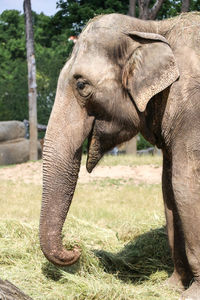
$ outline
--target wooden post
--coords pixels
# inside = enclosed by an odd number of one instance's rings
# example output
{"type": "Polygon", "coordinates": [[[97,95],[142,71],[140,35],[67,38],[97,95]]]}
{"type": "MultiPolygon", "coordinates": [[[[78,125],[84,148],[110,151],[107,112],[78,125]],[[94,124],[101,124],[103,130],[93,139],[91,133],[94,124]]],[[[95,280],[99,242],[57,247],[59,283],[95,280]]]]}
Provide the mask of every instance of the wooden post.
{"type": "Polygon", "coordinates": [[[26,27],[26,47],[27,53],[28,75],[28,87],[29,93],[28,91],[29,107],[29,127],[30,137],[29,152],[29,156],[30,160],[37,160],[38,158],[38,149],[37,143],[38,141],[37,123],[37,96],[36,73],[36,67],[34,51],[34,38],[32,20],[31,4],[30,0],[24,0],[23,6],[24,8],[25,21],[26,27]]]}
{"type": "Polygon", "coordinates": [[[0,279],[0,300],[34,300],[27,295],[26,295],[21,291],[14,285],[10,282],[6,280],[4,281],[0,279]]]}

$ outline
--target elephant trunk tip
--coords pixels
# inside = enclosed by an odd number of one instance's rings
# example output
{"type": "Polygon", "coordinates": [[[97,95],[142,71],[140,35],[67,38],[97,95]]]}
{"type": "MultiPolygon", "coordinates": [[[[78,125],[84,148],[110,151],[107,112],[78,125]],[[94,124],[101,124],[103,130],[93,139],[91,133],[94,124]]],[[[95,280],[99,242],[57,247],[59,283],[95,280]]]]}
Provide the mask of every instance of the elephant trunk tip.
{"type": "Polygon", "coordinates": [[[42,252],[43,252],[45,256],[49,261],[55,265],[60,266],[69,266],[74,264],[79,260],[81,253],[80,248],[76,246],[76,247],[73,248],[73,250],[66,250],[63,246],[61,250],[54,249],[52,250],[47,249],[41,245],[42,252]]]}

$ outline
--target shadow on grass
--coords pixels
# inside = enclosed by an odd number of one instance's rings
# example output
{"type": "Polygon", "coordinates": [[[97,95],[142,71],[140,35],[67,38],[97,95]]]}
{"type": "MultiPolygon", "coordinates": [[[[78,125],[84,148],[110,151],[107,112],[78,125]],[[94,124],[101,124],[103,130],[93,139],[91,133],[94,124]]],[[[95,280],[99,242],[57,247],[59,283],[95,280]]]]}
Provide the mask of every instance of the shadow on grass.
{"type": "Polygon", "coordinates": [[[121,280],[130,282],[139,282],[150,279],[150,276],[158,271],[164,271],[171,275],[173,270],[173,266],[169,249],[165,226],[161,228],[155,229],[139,236],[130,242],[118,253],[113,253],[102,250],[93,250],[94,255],[92,259],[91,253],[87,252],[82,253],[82,260],[77,262],[75,265],[63,267],[58,267],[49,262],[45,262],[42,267],[42,271],[46,278],[56,281],[58,281],[63,278],[63,273],[68,273],[75,274],[79,272],[81,265],[84,266],[86,273],[96,261],[97,265],[106,272],[112,274],[121,280]],[[98,259],[100,264],[97,263],[96,259],[98,259]]]}
{"type": "Polygon", "coordinates": [[[63,273],[65,272],[67,273],[76,274],[80,268],[80,262],[78,262],[75,264],[71,266],[61,267],[53,265],[51,262],[46,261],[42,266],[42,272],[46,278],[50,279],[54,281],[58,281],[63,277],[63,273]]]}
{"type": "Polygon", "coordinates": [[[101,265],[104,269],[104,271],[113,274],[123,281],[130,281],[134,282],[138,281],[149,280],[150,276],[158,271],[165,271],[169,274],[171,274],[173,270],[173,266],[170,252],[168,244],[167,236],[165,226],[148,232],[144,234],[139,236],[135,239],[127,244],[120,252],[116,253],[107,252],[102,250],[95,250],[94,253],[99,260],[101,265]]]}

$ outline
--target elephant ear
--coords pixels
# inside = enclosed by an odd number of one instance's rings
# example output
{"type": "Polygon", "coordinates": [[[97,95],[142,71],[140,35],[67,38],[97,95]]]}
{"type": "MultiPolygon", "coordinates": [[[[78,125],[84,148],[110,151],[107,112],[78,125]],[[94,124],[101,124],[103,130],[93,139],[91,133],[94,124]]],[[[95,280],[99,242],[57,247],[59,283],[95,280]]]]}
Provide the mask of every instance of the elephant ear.
{"type": "Polygon", "coordinates": [[[162,36],[158,34],[141,32],[135,32],[135,31],[128,34],[129,37],[138,42],[138,46],[129,57],[123,69],[122,80],[124,87],[128,89],[138,108],[142,112],[145,110],[149,100],[158,93],[165,89],[178,79],[179,75],[179,71],[176,63],[174,55],[171,48],[166,39],[162,36]]]}

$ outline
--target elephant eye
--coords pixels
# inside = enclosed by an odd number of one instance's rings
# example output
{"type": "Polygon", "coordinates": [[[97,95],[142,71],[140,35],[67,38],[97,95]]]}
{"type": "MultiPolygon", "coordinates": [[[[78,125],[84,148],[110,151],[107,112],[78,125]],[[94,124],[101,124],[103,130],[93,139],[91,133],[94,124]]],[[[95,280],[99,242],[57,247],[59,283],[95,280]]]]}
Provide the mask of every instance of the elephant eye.
{"type": "Polygon", "coordinates": [[[77,82],[77,89],[82,90],[85,88],[86,83],[82,82],[77,82]]]}
{"type": "Polygon", "coordinates": [[[83,80],[78,80],[76,84],[76,88],[78,92],[80,95],[81,96],[86,98],[90,96],[92,92],[92,88],[90,84],[87,81],[83,80]]]}

